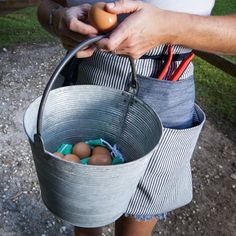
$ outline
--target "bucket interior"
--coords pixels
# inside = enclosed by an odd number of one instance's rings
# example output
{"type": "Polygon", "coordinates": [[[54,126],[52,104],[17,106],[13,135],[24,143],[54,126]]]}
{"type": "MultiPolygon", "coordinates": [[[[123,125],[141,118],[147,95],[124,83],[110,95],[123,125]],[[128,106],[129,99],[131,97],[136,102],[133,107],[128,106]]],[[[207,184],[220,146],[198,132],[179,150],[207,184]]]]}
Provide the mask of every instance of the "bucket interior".
{"type": "MultiPolygon", "coordinates": [[[[76,142],[102,138],[107,141],[112,145],[117,144],[118,148],[124,156],[127,162],[138,159],[142,157],[154,149],[158,143],[161,136],[162,130],[161,122],[156,114],[151,109],[151,108],[137,98],[133,98],[129,93],[105,87],[92,85],[79,85],[75,86],[70,86],[57,89],[51,91],[46,104],[43,116],[42,137],[46,150],[53,153],[63,143],[78,143],[76,142]]],[[[36,123],[39,104],[41,97],[33,101],[25,112],[24,121],[25,130],[29,138],[33,141],[36,130],[36,123]]]]}

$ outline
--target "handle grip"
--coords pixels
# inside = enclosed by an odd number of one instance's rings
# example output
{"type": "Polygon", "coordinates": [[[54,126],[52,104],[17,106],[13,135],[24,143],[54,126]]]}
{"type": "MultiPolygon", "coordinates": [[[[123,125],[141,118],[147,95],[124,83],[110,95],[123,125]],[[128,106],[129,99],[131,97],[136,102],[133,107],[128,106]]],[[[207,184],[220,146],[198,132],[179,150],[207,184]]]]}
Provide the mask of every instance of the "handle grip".
{"type": "MultiPolygon", "coordinates": [[[[107,37],[107,35],[100,35],[93,38],[91,38],[87,39],[79,44],[65,56],[56,68],[48,82],[43,93],[38,112],[37,121],[36,134],[40,136],[41,136],[42,126],[42,119],[45,106],[48,96],[58,76],[62,70],[65,66],[76,53],[85,47],[102,39],[103,38],[107,37]]],[[[128,91],[136,94],[138,90],[138,81],[137,83],[135,68],[134,63],[132,58],[128,57],[128,58],[130,62],[132,74],[131,72],[131,79],[130,83],[128,86],[128,91]]]]}

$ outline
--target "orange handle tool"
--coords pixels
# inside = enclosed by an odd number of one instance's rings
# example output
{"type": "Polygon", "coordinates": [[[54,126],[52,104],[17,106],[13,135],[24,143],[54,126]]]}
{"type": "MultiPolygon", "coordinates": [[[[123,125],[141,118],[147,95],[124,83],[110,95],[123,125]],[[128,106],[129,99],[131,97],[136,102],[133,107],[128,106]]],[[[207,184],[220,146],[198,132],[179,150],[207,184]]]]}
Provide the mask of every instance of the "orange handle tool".
{"type": "Polygon", "coordinates": [[[168,58],[166,63],[163,69],[158,78],[159,80],[163,80],[163,79],[165,76],[168,70],[172,60],[173,56],[172,46],[170,44],[168,47],[168,58]]]}
{"type": "Polygon", "coordinates": [[[183,60],[179,66],[171,76],[169,79],[171,81],[175,81],[179,80],[180,77],[183,73],[191,61],[194,57],[195,56],[194,53],[191,53],[190,55],[183,60]]]}

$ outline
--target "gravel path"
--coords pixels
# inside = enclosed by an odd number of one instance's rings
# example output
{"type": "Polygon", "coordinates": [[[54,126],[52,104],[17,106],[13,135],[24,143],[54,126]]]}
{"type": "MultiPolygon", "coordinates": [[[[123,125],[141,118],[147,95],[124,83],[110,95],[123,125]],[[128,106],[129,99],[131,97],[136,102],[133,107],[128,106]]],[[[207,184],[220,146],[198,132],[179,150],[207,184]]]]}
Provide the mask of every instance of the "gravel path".
{"type": "MultiPolygon", "coordinates": [[[[65,52],[60,46],[53,44],[43,44],[39,45],[19,46],[5,50],[1,48],[0,57],[0,161],[0,236],[47,236],[72,235],[72,227],[64,221],[58,219],[51,214],[42,203],[37,178],[29,144],[23,129],[22,121],[24,112],[30,102],[41,94],[48,79],[56,65],[65,52]]],[[[171,213],[165,222],[159,222],[153,235],[189,235],[194,235],[236,236],[236,144],[207,121],[196,148],[192,162],[194,193],[194,200],[188,205],[171,213]]],[[[113,236],[113,224],[104,228],[104,236],[113,236]]]]}

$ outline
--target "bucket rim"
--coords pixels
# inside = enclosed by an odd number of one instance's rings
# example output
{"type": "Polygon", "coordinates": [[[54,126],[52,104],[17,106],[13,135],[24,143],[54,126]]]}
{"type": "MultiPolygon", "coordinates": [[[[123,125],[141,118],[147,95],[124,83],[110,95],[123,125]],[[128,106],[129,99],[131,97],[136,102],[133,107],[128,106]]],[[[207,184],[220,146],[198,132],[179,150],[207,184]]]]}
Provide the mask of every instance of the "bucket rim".
{"type": "MultiPolygon", "coordinates": [[[[61,90],[68,90],[71,88],[83,87],[98,88],[98,87],[112,91],[118,92],[127,96],[133,96],[134,99],[143,105],[155,116],[156,116],[159,121],[161,137],[163,133],[163,125],[159,116],[147,103],[143,101],[134,94],[132,94],[126,91],[113,88],[99,85],[70,85],[72,86],[67,86],[54,89],[49,92],[52,93],[61,90]]],[[[28,138],[29,138],[33,141],[30,137],[26,129],[25,118],[27,112],[30,106],[42,97],[42,94],[31,101],[31,102],[26,108],[23,117],[23,127],[26,134],[28,138]]]]}
{"type": "MultiPolygon", "coordinates": [[[[154,147],[148,152],[143,156],[136,160],[125,163],[122,163],[122,166],[127,166],[131,165],[135,162],[136,164],[140,159],[140,161],[147,157],[148,156],[155,150],[159,143],[163,133],[163,126],[160,118],[158,114],[146,103],[139,98],[134,94],[132,94],[126,91],[104,86],[98,85],[72,85],[70,86],[62,87],[54,89],[50,91],[50,94],[55,93],[61,90],[66,90],[75,89],[79,87],[82,89],[83,88],[91,88],[97,92],[97,88],[109,91],[113,91],[120,94],[130,97],[133,97],[135,101],[139,102],[141,104],[146,107],[149,111],[155,117],[158,122],[159,126],[159,128],[158,132],[160,133],[158,141],[154,147]]],[[[121,164],[119,165],[86,165],[79,163],[75,163],[64,160],[54,155],[50,152],[45,149],[44,148],[44,153],[48,155],[52,158],[55,158],[61,161],[63,161],[69,165],[77,165],[83,168],[97,169],[98,168],[106,168],[110,169],[119,168],[121,164]]],[[[31,137],[28,132],[26,126],[25,119],[27,112],[31,105],[42,98],[42,95],[37,97],[33,100],[31,102],[27,107],[24,113],[23,120],[23,124],[24,130],[27,136],[32,143],[32,144],[36,144],[34,138],[37,133],[34,134],[32,138],[31,137]]]]}

